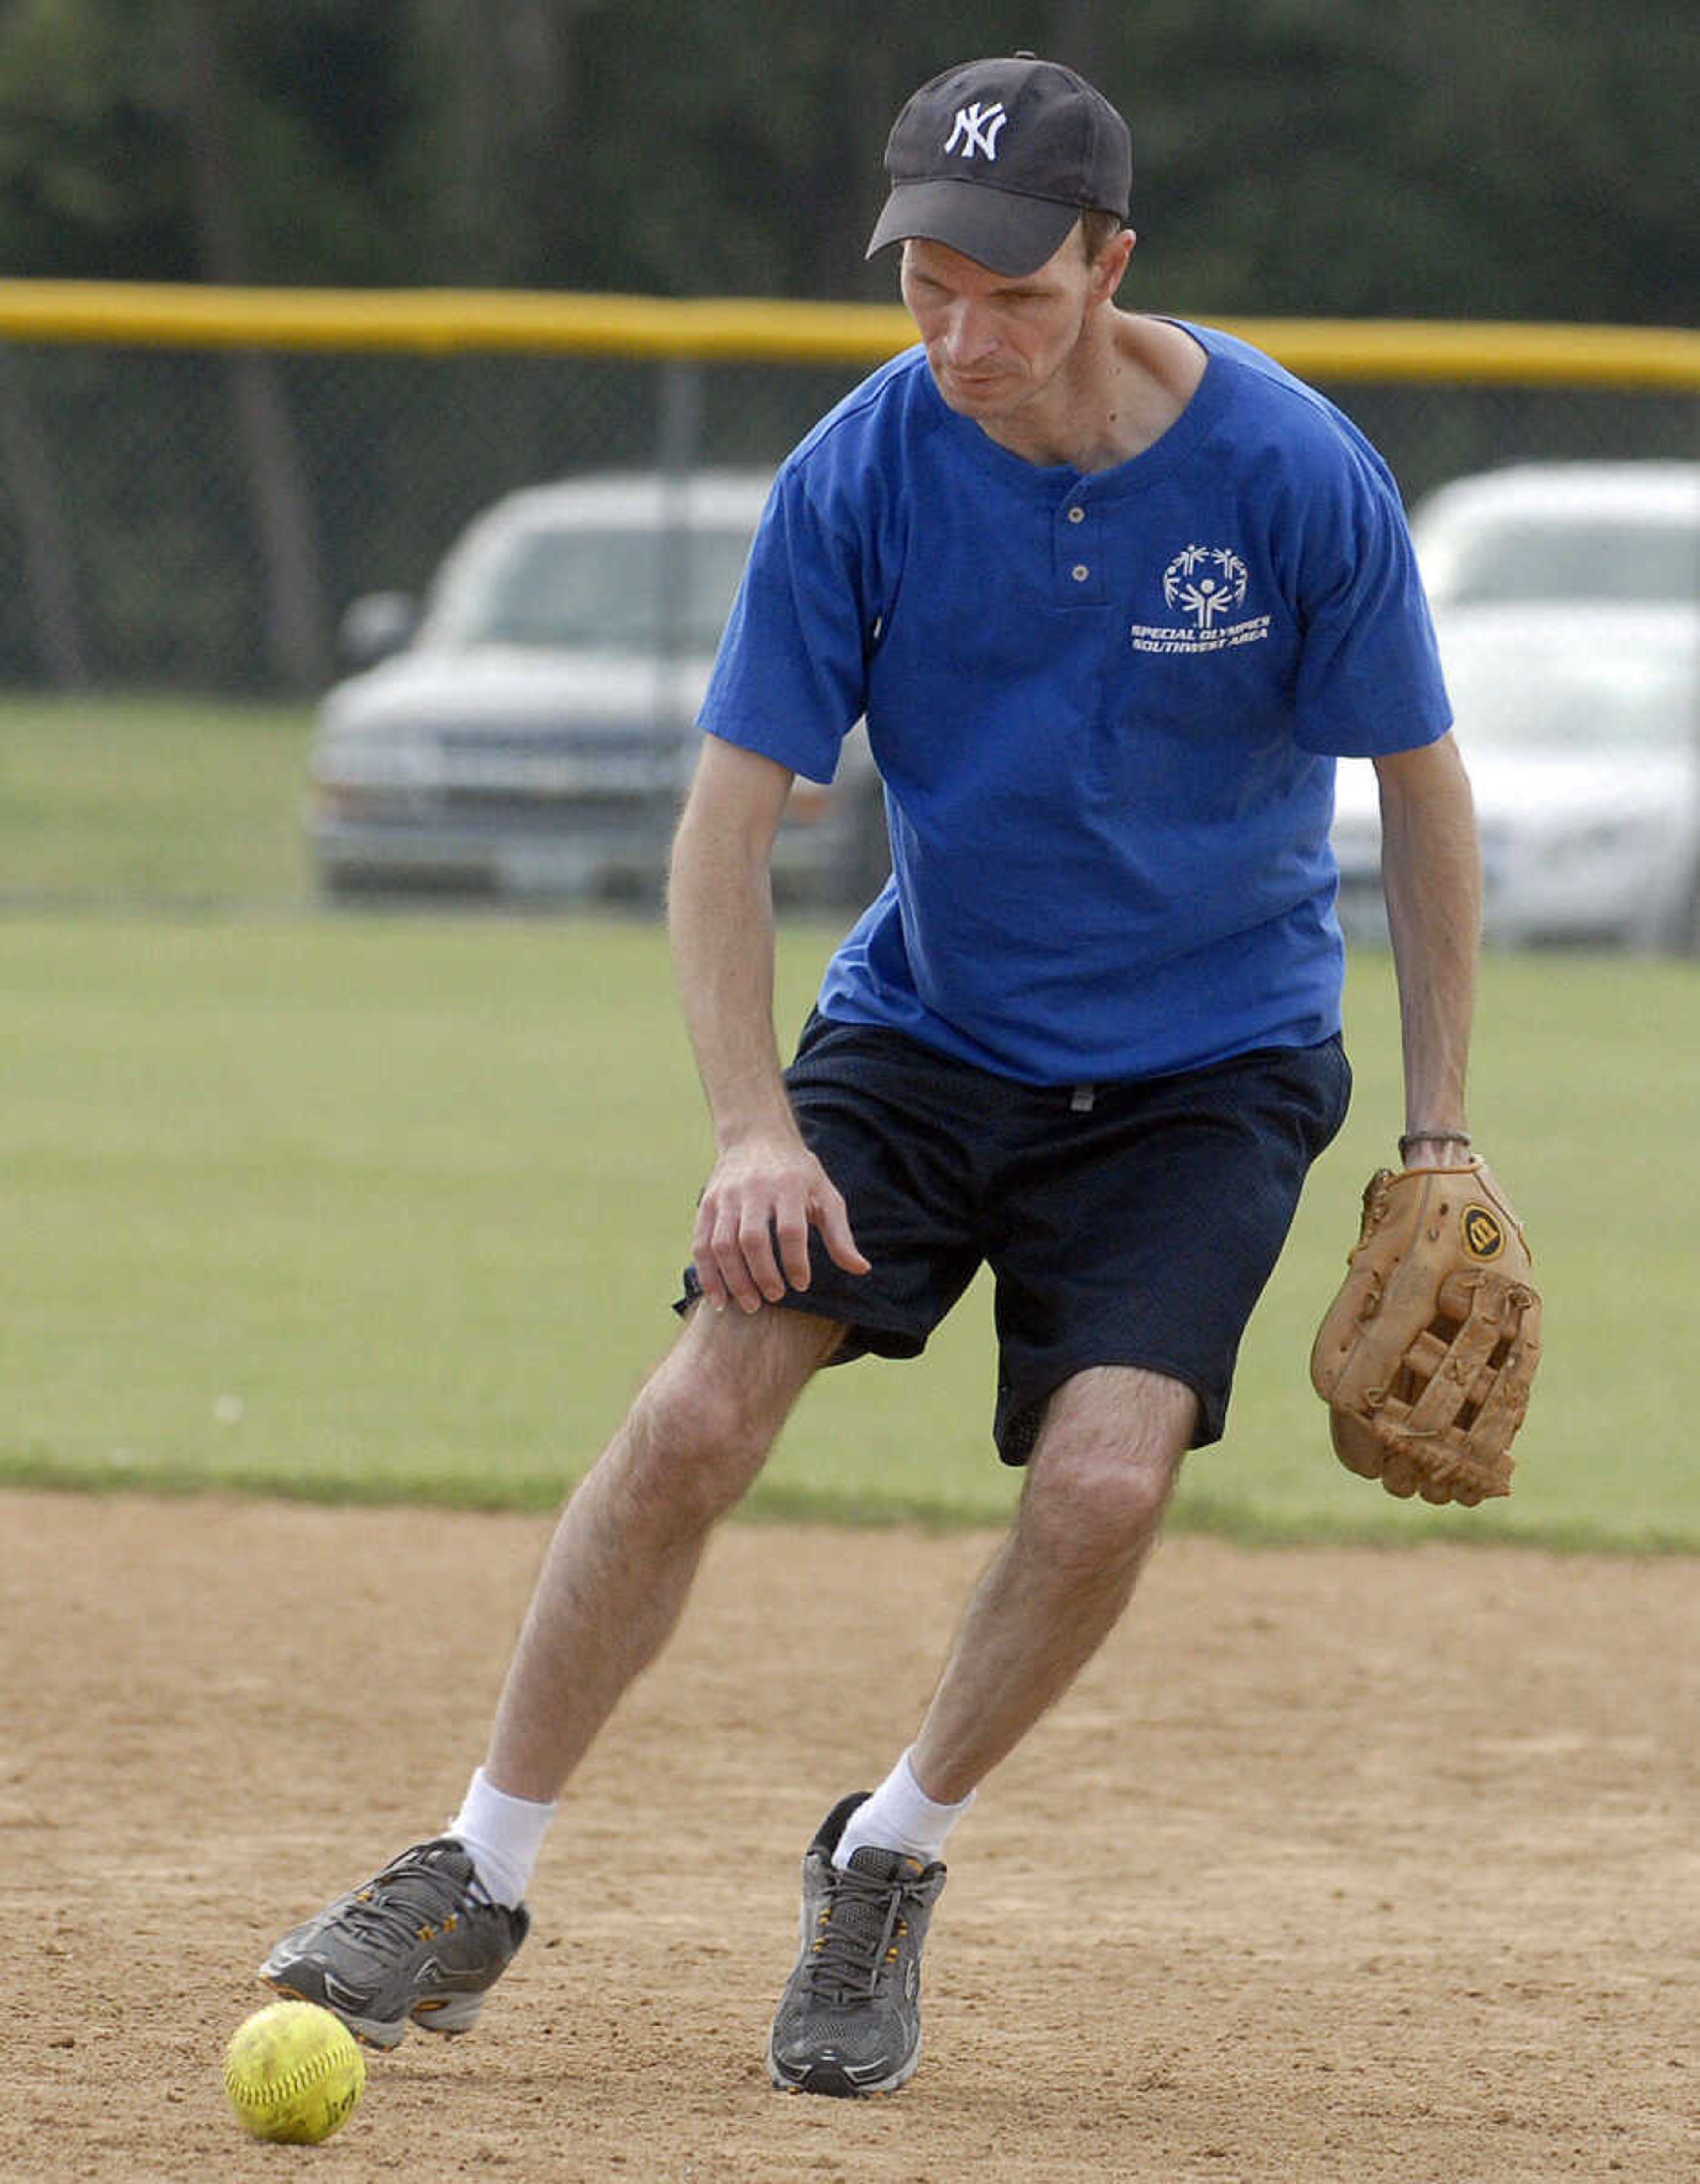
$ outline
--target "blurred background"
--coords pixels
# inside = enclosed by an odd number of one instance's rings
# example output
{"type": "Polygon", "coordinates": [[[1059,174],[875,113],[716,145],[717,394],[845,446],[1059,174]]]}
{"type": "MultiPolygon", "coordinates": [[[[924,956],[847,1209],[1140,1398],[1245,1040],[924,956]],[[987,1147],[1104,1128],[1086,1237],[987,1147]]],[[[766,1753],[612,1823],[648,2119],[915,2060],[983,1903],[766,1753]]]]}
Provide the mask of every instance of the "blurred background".
{"type": "MultiPolygon", "coordinates": [[[[739,7],[694,0],[8,0],[0,13],[0,255],[14,276],[891,302],[894,261],[864,263],[889,122],[911,87],[956,58],[1026,46],[1084,68],[1131,116],[1140,245],[1123,301],[1180,315],[1417,318],[1691,326],[1700,286],[1692,125],[1699,89],[1692,21],[1668,0],[1441,0],[1393,9],[1372,0],[1252,0],[1225,16],[1162,0],[1136,9],[1089,0],[739,7]]],[[[701,460],[769,467],[867,363],[725,363],[684,376],[676,360],[612,354],[277,353],[100,343],[13,334],[0,348],[0,684],[311,694],[339,668],[338,622],[361,593],[421,591],[460,526],[507,488],[607,465],[644,466],[681,441],[701,460]]],[[[1694,456],[1697,409],[1692,387],[1351,382],[1311,370],[1383,447],[1413,502],[1448,477],[1518,456],[1694,456]]]]}
{"type": "MultiPolygon", "coordinates": [[[[1551,1302],[1552,1354],[1502,1536],[1690,1545],[1700,1536],[1686,1323],[1700,1059],[1700,806],[1694,638],[1700,434],[1693,22],[1672,0],[1251,0],[1215,12],[1180,0],[753,5],[693,0],[0,0],[0,907],[8,1242],[0,1292],[0,1479],[236,1485],[546,1504],[592,1450],[672,1323],[666,1306],[705,1149],[661,933],[649,919],[374,916],[349,898],[443,892],[653,900],[692,745],[691,705],[771,471],[825,407],[906,338],[891,262],[864,263],[889,124],[909,90],[954,60],[1026,47],[1084,68],[1131,117],[1139,242],[1123,303],[1251,330],[1354,415],[1385,453],[1416,518],[1485,827],[1491,924],[1472,1119],[1530,1227],[1551,1302]],[[400,346],[378,345],[374,322],[411,298],[420,307],[400,346]],[[290,338],[256,330],[265,296],[296,308],[290,338]],[[1637,944],[1640,961],[1528,944],[1637,944]]],[[[1201,1468],[1186,1509],[1262,1535],[1411,1531],[1329,1461],[1301,1364],[1363,1179],[1400,1128],[1396,1022],[1385,956],[1354,949],[1346,998],[1360,1095],[1248,1341],[1242,1416],[1256,1463],[1201,1468]]],[[[762,1489],[769,1508],[990,1516],[1008,1494],[986,1451],[985,1315],[964,1312],[939,1337],[931,1373],[859,1374],[791,1439],[762,1489]]],[[[838,783],[795,801],[781,875],[832,911],[781,928],[782,1038],[884,853],[878,795],[853,742],[838,783]]],[[[1363,765],[1342,767],[1337,837],[1353,939],[1375,938],[1376,818],[1363,765]]]]}

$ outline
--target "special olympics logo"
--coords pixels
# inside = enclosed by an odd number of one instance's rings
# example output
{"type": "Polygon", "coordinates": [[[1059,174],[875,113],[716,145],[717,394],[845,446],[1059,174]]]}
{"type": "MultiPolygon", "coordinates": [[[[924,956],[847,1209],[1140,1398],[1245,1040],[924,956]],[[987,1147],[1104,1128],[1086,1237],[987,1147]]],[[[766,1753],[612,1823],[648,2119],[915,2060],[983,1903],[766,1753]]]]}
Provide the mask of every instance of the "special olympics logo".
{"type": "Polygon", "coordinates": [[[1191,545],[1174,558],[1163,574],[1163,591],[1166,603],[1192,616],[1200,631],[1212,630],[1218,620],[1241,606],[1246,598],[1249,575],[1245,563],[1231,550],[1191,545]]]}

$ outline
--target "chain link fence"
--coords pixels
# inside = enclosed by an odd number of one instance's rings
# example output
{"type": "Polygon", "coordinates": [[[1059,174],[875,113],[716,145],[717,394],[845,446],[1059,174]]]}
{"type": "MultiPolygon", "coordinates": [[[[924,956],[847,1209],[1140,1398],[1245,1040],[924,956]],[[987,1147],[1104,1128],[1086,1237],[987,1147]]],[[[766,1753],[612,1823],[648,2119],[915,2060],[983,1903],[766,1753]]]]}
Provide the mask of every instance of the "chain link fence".
{"type": "MultiPolygon", "coordinates": [[[[0,682],[13,688],[174,688],[212,693],[311,692],[337,671],[337,621],[350,599],[376,590],[421,591],[445,549],[470,516],[509,488],[599,468],[701,464],[775,465],[815,419],[867,370],[872,356],[833,363],[599,354],[387,354],[376,350],[166,347],[21,339],[0,340],[0,682]]],[[[1657,387],[1444,382],[1432,376],[1332,379],[1312,360],[1305,374],[1352,415],[1387,456],[1410,504],[1451,476],[1521,459],[1700,455],[1700,379],[1657,387]]]]}

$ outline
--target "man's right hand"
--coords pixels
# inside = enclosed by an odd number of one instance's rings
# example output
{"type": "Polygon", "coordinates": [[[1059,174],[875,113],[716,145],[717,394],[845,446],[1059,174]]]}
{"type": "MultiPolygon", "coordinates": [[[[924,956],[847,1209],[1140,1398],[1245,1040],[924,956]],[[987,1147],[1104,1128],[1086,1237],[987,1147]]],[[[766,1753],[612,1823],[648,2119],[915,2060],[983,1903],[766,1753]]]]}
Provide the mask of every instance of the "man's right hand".
{"type": "Polygon", "coordinates": [[[732,1303],[748,1314],[811,1285],[809,1229],[817,1228],[833,1262],[853,1275],[869,1273],[870,1264],[856,1243],[843,1197],[800,1137],[748,1140],[722,1150],[701,1197],[692,1245],[694,1266],[704,1297],[717,1311],[732,1303]]]}

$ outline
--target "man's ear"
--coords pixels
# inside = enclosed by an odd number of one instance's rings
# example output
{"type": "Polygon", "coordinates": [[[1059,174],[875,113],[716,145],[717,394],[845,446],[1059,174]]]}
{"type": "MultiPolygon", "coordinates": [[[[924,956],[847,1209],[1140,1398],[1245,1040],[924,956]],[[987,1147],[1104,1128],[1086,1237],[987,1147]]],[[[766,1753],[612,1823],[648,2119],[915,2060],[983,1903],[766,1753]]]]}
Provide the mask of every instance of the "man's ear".
{"type": "Polygon", "coordinates": [[[1137,239],[1134,231],[1125,227],[1106,247],[1092,267],[1095,287],[1101,300],[1106,301],[1114,295],[1124,276],[1137,239]]]}

